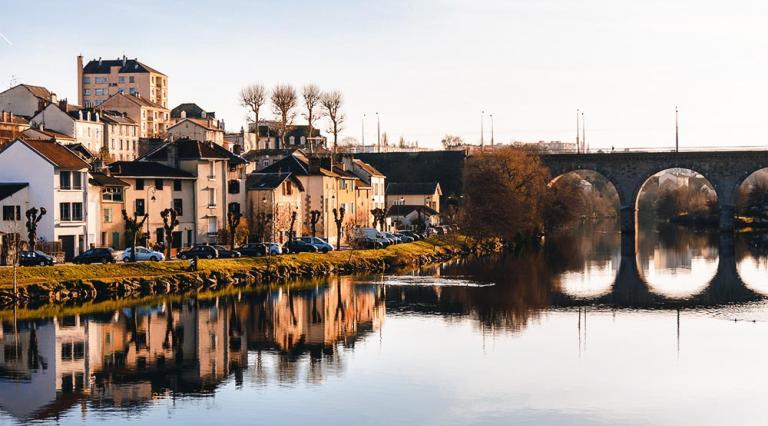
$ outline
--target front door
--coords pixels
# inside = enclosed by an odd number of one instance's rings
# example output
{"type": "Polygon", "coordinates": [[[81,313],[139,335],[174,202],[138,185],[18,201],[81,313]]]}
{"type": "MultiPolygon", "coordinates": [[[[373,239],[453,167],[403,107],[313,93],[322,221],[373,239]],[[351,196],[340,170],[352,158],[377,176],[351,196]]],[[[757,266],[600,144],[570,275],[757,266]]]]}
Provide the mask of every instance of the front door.
{"type": "Polygon", "coordinates": [[[75,256],[75,236],[61,236],[60,239],[62,246],[62,250],[64,253],[64,257],[66,262],[70,262],[75,256]]]}
{"type": "Polygon", "coordinates": [[[120,241],[120,233],[118,232],[113,232],[112,235],[112,240],[111,247],[115,250],[119,249],[120,241]]]}

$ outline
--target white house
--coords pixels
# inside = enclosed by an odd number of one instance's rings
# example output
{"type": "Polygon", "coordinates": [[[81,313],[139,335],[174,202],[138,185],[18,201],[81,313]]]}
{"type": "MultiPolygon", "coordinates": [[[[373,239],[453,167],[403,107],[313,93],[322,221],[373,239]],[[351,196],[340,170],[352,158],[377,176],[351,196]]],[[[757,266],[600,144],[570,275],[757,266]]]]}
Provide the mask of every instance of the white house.
{"type": "Polygon", "coordinates": [[[47,211],[38,225],[38,237],[46,241],[61,241],[66,261],[87,248],[89,244],[96,242],[96,230],[88,229],[88,214],[97,214],[98,206],[91,205],[88,194],[87,163],[63,145],[50,141],[17,139],[10,144],[0,154],[0,183],[28,183],[28,197],[21,209],[44,207],[47,211]]]}
{"type": "Polygon", "coordinates": [[[104,125],[99,116],[98,112],[88,109],[80,109],[62,102],[62,105],[51,104],[35,115],[30,121],[31,126],[54,130],[74,138],[76,143],[80,143],[92,153],[97,154],[102,148],[104,141],[104,125]]]}
{"type": "Polygon", "coordinates": [[[219,145],[224,145],[224,130],[218,127],[218,122],[214,120],[193,118],[182,118],[180,121],[167,128],[168,135],[176,139],[180,139],[184,138],[206,142],[213,142],[219,145]]]}
{"type": "Polygon", "coordinates": [[[10,112],[14,114],[30,118],[49,104],[58,102],[56,95],[43,87],[24,84],[19,84],[0,93],[0,111],[10,112]]]}

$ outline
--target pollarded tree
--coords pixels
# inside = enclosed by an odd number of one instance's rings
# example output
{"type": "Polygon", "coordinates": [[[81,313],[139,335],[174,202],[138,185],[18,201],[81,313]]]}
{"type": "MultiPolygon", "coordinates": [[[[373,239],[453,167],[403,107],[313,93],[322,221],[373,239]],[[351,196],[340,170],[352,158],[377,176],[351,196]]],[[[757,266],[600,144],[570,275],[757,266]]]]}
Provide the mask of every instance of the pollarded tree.
{"type": "Polygon", "coordinates": [[[233,250],[235,249],[236,241],[236,235],[238,227],[243,216],[239,211],[230,210],[227,214],[227,222],[229,235],[230,245],[230,249],[233,250]]]}
{"type": "Polygon", "coordinates": [[[27,219],[26,223],[29,251],[36,251],[37,233],[38,224],[46,213],[46,209],[41,206],[39,210],[33,207],[29,209],[24,213],[27,219]]]}
{"type": "Polygon", "coordinates": [[[276,148],[284,148],[286,136],[290,129],[293,125],[293,121],[295,117],[295,108],[297,104],[297,95],[295,89],[291,86],[287,84],[278,84],[273,89],[270,97],[274,114],[278,116],[280,120],[280,145],[276,148]]]}
{"type": "Polygon", "coordinates": [[[295,223],[297,219],[297,212],[293,211],[290,216],[289,235],[288,237],[290,241],[296,238],[295,231],[295,223]]]}
{"type": "Polygon", "coordinates": [[[328,131],[333,134],[333,152],[337,152],[338,136],[343,129],[343,124],[345,120],[345,116],[341,109],[343,104],[343,96],[341,92],[337,90],[328,92],[324,92],[321,96],[320,102],[323,116],[328,118],[330,122],[329,129],[328,131]]]}
{"type": "Polygon", "coordinates": [[[338,211],[335,207],[333,210],[334,220],[337,230],[337,250],[341,250],[340,249],[342,238],[342,227],[343,221],[345,214],[345,208],[342,206],[338,211]]]}
{"type": "Polygon", "coordinates": [[[386,213],[384,209],[380,208],[376,208],[371,210],[371,214],[373,215],[373,227],[377,229],[381,230],[384,224],[385,220],[386,213]]]}
{"type": "Polygon", "coordinates": [[[137,244],[138,237],[142,229],[144,224],[148,218],[148,213],[141,216],[134,215],[133,217],[129,217],[126,210],[122,209],[122,214],[124,221],[125,232],[127,240],[131,242],[130,249],[131,247],[131,261],[136,262],[136,252],[135,248],[137,244]]]}
{"type": "Polygon", "coordinates": [[[316,228],[319,221],[321,217],[321,212],[318,210],[314,210],[310,211],[310,226],[312,237],[316,237],[316,228]]]}
{"type": "Polygon", "coordinates": [[[173,241],[173,232],[179,224],[179,222],[177,218],[178,214],[176,210],[172,208],[168,208],[163,210],[160,214],[162,218],[166,243],[165,252],[166,250],[166,259],[170,261],[171,255],[171,248],[173,241]]]}

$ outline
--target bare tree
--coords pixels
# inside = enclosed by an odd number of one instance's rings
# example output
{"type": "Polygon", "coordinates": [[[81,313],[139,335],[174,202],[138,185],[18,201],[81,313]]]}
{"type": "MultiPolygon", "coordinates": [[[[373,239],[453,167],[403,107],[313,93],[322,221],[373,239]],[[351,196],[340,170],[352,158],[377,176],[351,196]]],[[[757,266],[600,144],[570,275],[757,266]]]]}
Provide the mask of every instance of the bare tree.
{"type": "Polygon", "coordinates": [[[127,240],[131,243],[130,247],[131,251],[131,261],[136,262],[136,247],[138,238],[142,231],[144,223],[148,218],[148,214],[144,214],[143,216],[139,216],[134,213],[134,217],[129,217],[126,210],[122,209],[122,214],[124,221],[125,232],[127,240]]]}
{"type": "Polygon", "coordinates": [[[270,96],[274,114],[280,117],[280,142],[277,148],[285,147],[285,137],[292,125],[295,117],[295,108],[298,100],[296,92],[294,88],[287,84],[277,84],[273,90],[270,96]]]}
{"type": "Polygon", "coordinates": [[[245,87],[241,90],[239,98],[241,106],[247,108],[254,117],[248,117],[248,119],[255,123],[257,136],[259,136],[259,128],[258,130],[261,107],[267,102],[267,92],[263,85],[255,83],[245,87]]]}
{"type": "Polygon", "coordinates": [[[36,251],[37,236],[37,232],[38,224],[46,213],[46,209],[41,206],[39,210],[33,207],[29,209],[24,213],[27,219],[26,224],[28,239],[29,251],[36,251]]]}
{"type": "Polygon", "coordinates": [[[179,224],[179,220],[177,218],[178,214],[176,210],[172,208],[168,208],[163,210],[160,214],[163,221],[164,232],[166,243],[165,251],[166,260],[171,260],[171,250],[173,242],[173,233],[176,228],[179,224]]]}
{"type": "Polygon", "coordinates": [[[341,92],[337,90],[328,92],[324,92],[321,96],[320,102],[322,109],[323,116],[328,118],[330,122],[329,130],[333,135],[334,139],[333,144],[333,151],[336,152],[339,134],[343,129],[343,124],[345,120],[345,116],[341,110],[343,103],[343,96],[341,92]]]}
{"type": "Polygon", "coordinates": [[[240,223],[243,216],[239,211],[234,211],[230,210],[227,214],[227,222],[229,235],[230,245],[230,250],[235,250],[236,242],[236,236],[237,228],[240,223]]]}
{"type": "Polygon", "coordinates": [[[310,219],[311,233],[312,237],[316,237],[317,224],[319,221],[321,216],[321,212],[318,210],[313,210],[311,211],[310,212],[310,219]]]}
{"type": "Polygon", "coordinates": [[[338,210],[335,208],[333,209],[334,221],[336,225],[337,231],[337,250],[341,250],[342,232],[342,226],[345,214],[345,209],[343,206],[338,210]]]}
{"type": "Polygon", "coordinates": [[[317,119],[319,104],[320,104],[321,92],[319,87],[315,84],[309,84],[304,86],[302,94],[306,111],[304,115],[308,123],[308,138],[313,138],[313,133],[314,123],[317,119]]]}

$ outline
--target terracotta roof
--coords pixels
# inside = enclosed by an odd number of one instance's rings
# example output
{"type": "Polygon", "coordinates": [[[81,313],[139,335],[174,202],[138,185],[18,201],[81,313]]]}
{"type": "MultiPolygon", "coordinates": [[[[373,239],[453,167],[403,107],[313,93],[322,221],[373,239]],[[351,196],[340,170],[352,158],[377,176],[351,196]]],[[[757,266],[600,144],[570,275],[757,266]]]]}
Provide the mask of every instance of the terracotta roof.
{"type": "Polygon", "coordinates": [[[420,183],[389,183],[386,188],[386,195],[433,195],[436,191],[440,192],[440,187],[438,182],[422,182],[420,183]]]}
{"type": "Polygon", "coordinates": [[[194,175],[186,171],[167,166],[163,164],[151,161],[119,161],[111,163],[108,167],[113,176],[132,177],[151,177],[194,178],[194,175]]]}
{"type": "Polygon", "coordinates": [[[24,188],[28,187],[30,185],[27,183],[0,183],[0,201],[11,196],[19,191],[24,188]]]}
{"type": "Polygon", "coordinates": [[[127,116],[120,112],[109,110],[99,110],[100,116],[102,120],[107,124],[119,124],[134,125],[138,125],[136,122],[127,116]]]}
{"type": "Polygon", "coordinates": [[[9,119],[5,121],[2,113],[0,113],[0,122],[10,124],[28,125],[29,121],[23,117],[15,114],[11,114],[9,113],[5,116],[9,119]]]}
{"type": "Polygon", "coordinates": [[[321,175],[332,177],[341,177],[334,172],[323,167],[320,167],[318,172],[311,172],[310,169],[309,159],[308,159],[302,155],[297,155],[302,151],[298,151],[291,155],[290,155],[280,160],[259,171],[263,173],[290,172],[298,176],[321,175]]]}
{"type": "Polygon", "coordinates": [[[52,93],[46,88],[41,86],[37,86],[26,84],[22,84],[18,85],[25,88],[36,97],[41,98],[50,102],[52,93]]]}
{"type": "Polygon", "coordinates": [[[168,142],[146,155],[142,159],[158,161],[164,161],[168,159],[168,150],[173,148],[177,149],[178,158],[183,159],[229,159],[232,154],[220,152],[212,146],[216,144],[202,142],[185,138],[179,139],[173,142],[168,142]]]}
{"type": "Polygon", "coordinates": [[[53,141],[49,141],[29,139],[18,139],[12,143],[22,143],[27,146],[55,166],[61,169],[68,170],[80,170],[89,168],[89,165],[76,154],[61,144],[53,141]]]}

